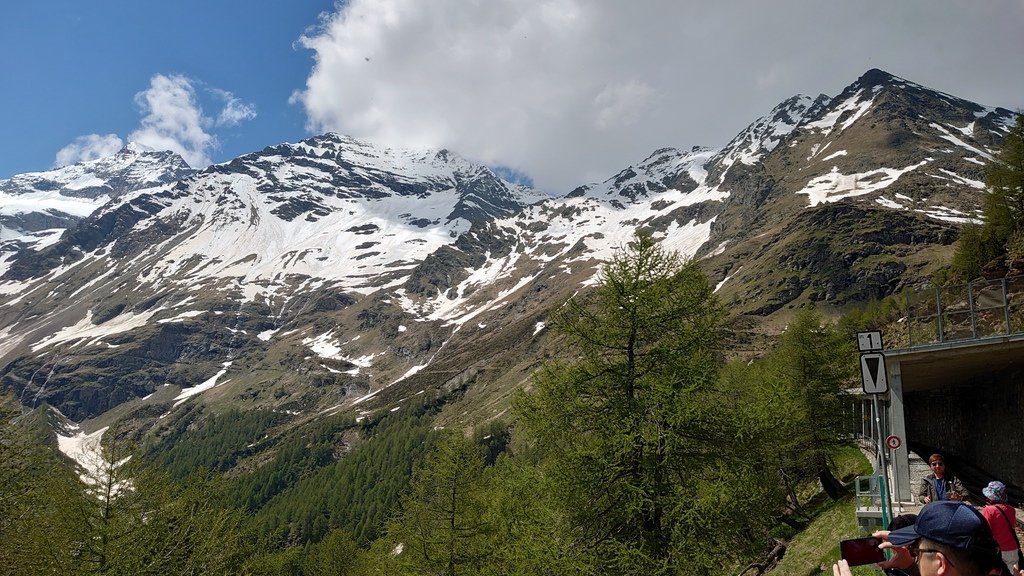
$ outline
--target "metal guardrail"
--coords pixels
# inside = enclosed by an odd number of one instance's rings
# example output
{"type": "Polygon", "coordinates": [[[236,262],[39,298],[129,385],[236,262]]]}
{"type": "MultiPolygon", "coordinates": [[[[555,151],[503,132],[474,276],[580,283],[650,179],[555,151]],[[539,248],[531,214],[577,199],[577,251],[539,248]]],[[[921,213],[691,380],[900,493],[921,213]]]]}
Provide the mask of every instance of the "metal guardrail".
{"type": "Polygon", "coordinates": [[[886,331],[886,346],[893,348],[910,348],[923,345],[1014,334],[1024,333],[1024,275],[993,280],[979,280],[963,285],[941,287],[927,284],[905,291],[905,315],[895,322],[904,325],[896,329],[886,331]]]}
{"type": "Polygon", "coordinates": [[[854,481],[855,491],[856,514],[858,523],[858,529],[861,536],[870,536],[873,531],[885,529],[890,519],[890,513],[888,509],[886,499],[883,498],[882,491],[883,484],[881,476],[873,475],[871,476],[857,476],[854,481]]]}

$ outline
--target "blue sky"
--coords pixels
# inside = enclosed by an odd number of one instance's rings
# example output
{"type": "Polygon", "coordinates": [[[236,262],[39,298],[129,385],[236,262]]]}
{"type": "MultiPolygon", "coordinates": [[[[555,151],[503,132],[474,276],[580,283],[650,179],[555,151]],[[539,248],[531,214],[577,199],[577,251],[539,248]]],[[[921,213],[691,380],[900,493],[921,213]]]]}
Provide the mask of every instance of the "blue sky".
{"type": "Polygon", "coordinates": [[[581,184],[603,180],[661,147],[721,146],[757,118],[794,94],[835,95],[870,68],[879,68],[912,81],[986,105],[1024,109],[1024,79],[1019,58],[1024,51],[1024,0],[988,0],[976,3],[953,0],[750,1],[746,0],[483,0],[177,0],[168,3],[145,0],[11,0],[0,3],[0,179],[110,152],[129,140],[177,151],[196,167],[331,130],[391,146],[453,150],[466,158],[525,174],[544,190],[562,194],[581,184]]]}
{"type": "Polygon", "coordinates": [[[314,63],[312,51],[294,44],[306,28],[317,24],[318,13],[334,9],[331,0],[217,0],[158,2],[131,0],[37,0],[4,2],[0,14],[0,179],[22,172],[49,169],[58,151],[79,136],[91,134],[118,134],[123,140],[139,127],[141,114],[134,95],[149,88],[155,74],[187,77],[204,112],[215,116],[223,107],[223,100],[215,90],[227,91],[255,109],[255,118],[234,125],[215,128],[219,148],[210,151],[212,159],[223,160],[273,144],[307,137],[306,116],[301,106],[287,104],[292,91],[301,88],[314,63]]]}

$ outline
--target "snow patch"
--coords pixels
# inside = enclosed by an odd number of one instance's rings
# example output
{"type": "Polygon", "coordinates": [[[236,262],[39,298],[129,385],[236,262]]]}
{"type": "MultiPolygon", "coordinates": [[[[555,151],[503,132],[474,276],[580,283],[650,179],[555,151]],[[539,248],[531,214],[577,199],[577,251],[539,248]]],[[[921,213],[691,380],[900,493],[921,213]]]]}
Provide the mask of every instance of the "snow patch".
{"type": "Polygon", "coordinates": [[[330,330],[320,335],[313,338],[307,338],[303,340],[303,344],[316,354],[321,357],[329,359],[341,359],[341,350],[330,330]]]}
{"type": "MultiPolygon", "coordinates": [[[[215,375],[198,385],[190,388],[183,389],[179,395],[174,398],[176,402],[171,408],[176,407],[189,398],[213,388],[218,385],[218,380],[226,373],[232,362],[228,361],[223,363],[224,368],[217,372],[215,375]]],[[[229,379],[223,383],[229,382],[229,379]]]]}
{"type": "Polygon", "coordinates": [[[186,311],[174,317],[165,319],[158,320],[157,323],[163,324],[165,323],[180,322],[186,319],[191,318],[202,315],[206,311],[186,311]]]}
{"type": "Polygon", "coordinates": [[[717,283],[713,291],[716,294],[726,283],[729,280],[741,271],[743,267],[741,266],[717,283]]]}
{"type": "Polygon", "coordinates": [[[970,145],[951,133],[946,127],[936,123],[930,123],[929,126],[941,132],[940,137],[952,143],[957,146],[975,153],[988,160],[992,159],[991,154],[970,145]]]}
{"type": "Polygon", "coordinates": [[[73,326],[67,327],[52,335],[37,342],[30,347],[34,353],[46,347],[73,340],[96,339],[129,331],[146,325],[149,320],[162,309],[151,310],[140,314],[124,313],[99,325],[92,324],[92,311],[88,311],[85,317],[73,326]]]}
{"type": "MultiPolygon", "coordinates": [[[[836,130],[840,119],[844,114],[848,114],[847,118],[838,127],[838,131],[843,131],[854,123],[869,110],[874,101],[872,97],[860,100],[865,90],[861,89],[848,99],[837,106],[820,120],[806,124],[803,128],[825,130],[827,135],[836,130]]],[[[876,92],[882,88],[877,86],[871,91],[876,92]]]]}
{"type": "Polygon", "coordinates": [[[111,495],[115,497],[129,487],[130,483],[126,481],[111,483],[113,479],[108,476],[129,461],[130,456],[114,463],[108,461],[103,452],[101,440],[108,427],[100,429],[90,434],[83,433],[78,426],[71,430],[78,433],[71,436],[57,435],[58,449],[76,463],[81,469],[80,479],[91,489],[103,488],[110,485],[112,490],[111,495]]]}
{"type": "Polygon", "coordinates": [[[829,173],[813,179],[801,190],[795,193],[808,195],[809,207],[824,203],[835,202],[845,198],[861,196],[883,189],[895,182],[902,175],[917,169],[927,164],[931,159],[929,158],[917,164],[900,169],[882,168],[863,173],[847,174],[840,173],[838,167],[833,167],[829,173]]]}

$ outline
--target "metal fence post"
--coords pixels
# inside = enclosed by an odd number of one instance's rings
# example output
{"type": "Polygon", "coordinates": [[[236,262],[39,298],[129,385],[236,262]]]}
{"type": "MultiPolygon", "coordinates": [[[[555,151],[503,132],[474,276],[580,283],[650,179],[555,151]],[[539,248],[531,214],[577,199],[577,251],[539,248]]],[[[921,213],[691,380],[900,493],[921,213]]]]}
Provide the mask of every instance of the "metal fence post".
{"type": "Polygon", "coordinates": [[[972,338],[977,338],[976,310],[973,295],[973,284],[968,281],[967,288],[969,303],[969,308],[971,324],[972,338]]]}
{"type": "Polygon", "coordinates": [[[1006,328],[1006,334],[1010,334],[1011,332],[1008,297],[1007,284],[1006,278],[1004,276],[1001,283],[1005,326],[1006,328]]]}

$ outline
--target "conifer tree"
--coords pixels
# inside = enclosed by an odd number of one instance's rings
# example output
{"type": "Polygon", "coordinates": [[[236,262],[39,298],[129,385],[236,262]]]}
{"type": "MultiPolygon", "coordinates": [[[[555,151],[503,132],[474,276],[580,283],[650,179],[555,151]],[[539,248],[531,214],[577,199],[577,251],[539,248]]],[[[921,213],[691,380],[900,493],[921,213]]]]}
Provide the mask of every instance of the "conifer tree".
{"type": "Polygon", "coordinates": [[[997,154],[986,163],[986,184],[988,191],[983,204],[983,224],[965,224],[957,242],[951,267],[957,280],[969,281],[979,276],[985,266],[1009,253],[1016,258],[1024,257],[1024,114],[1018,114],[1015,123],[1009,130],[997,154]]]}
{"type": "Polygon", "coordinates": [[[698,553],[715,545],[724,528],[695,514],[705,489],[720,490],[714,464],[730,440],[719,433],[711,398],[718,371],[718,331],[723,312],[706,278],[697,265],[661,248],[649,235],[640,234],[603,269],[598,287],[589,295],[571,299],[554,317],[554,326],[567,339],[564,358],[547,364],[534,379],[534,391],[518,395],[514,406],[521,423],[547,458],[544,470],[551,478],[579,534],[578,542],[589,549],[604,572],[616,574],[667,574],[696,573],[711,568],[711,555],[698,553]]]}
{"type": "Polygon", "coordinates": [[[80,548],[78,535],[81,523],[73,514],[75,504],[81,497],[78,480],[60,460],[55,450],[35,440],[35,423],[45,427],[45,418],[37,418],[42,412],[15,418],[16,412],[6,412],[0,407],[0,575],[73,574],[78,572],[77,552],[80,548]]]}
{"type": "Polygon", "coordinates": [[[786,443],[789,463],[784,467],[799,475],[813,474],[817,476],[824,490],[834,499],[839,498],[844,489],[832,472],[828,460],[830,452],[843,441],[844,425],[845,389],[852,385],[857,369],[852,337],[841,332],[833,325],[825,322],[820,313],[812,309],[805,309],[797,313],[769,357],[767,374],[789,399],[791,411],[783,418],[794,423],[786,443]]]}
{"type": "Polygon", "coordinates": [[[483,498],[485,455],[481,446],[465,438],[461,431],[444,431],[434,450],[414,472],[409,493],[403,500],[400,518],[390,531],[390,536],[403,550],[400,560],[415,573],[453,575],[478,573],[490,552],[487,539],[491,528],[486,521],[486,504],[483,498]]]}
{"type": "Polygon", "coordinates": [[[1000,230],[1000,236],[1006,238],[1011,233],[1024,227],[1024,115],[1018,115],[1015,124],[1010,129],[995,157],[987,164],[986,184],[989,189],[986,204],[986,220],[1000,230]]]}
{"type": "Polygon", "coordinates": [[[302,562],[302,576],[341,576],[354,575],[362,573],[360,564],[363,554],[350,534],[342,530],[333,530],[321,541],[310,547],[302,562]]]}

